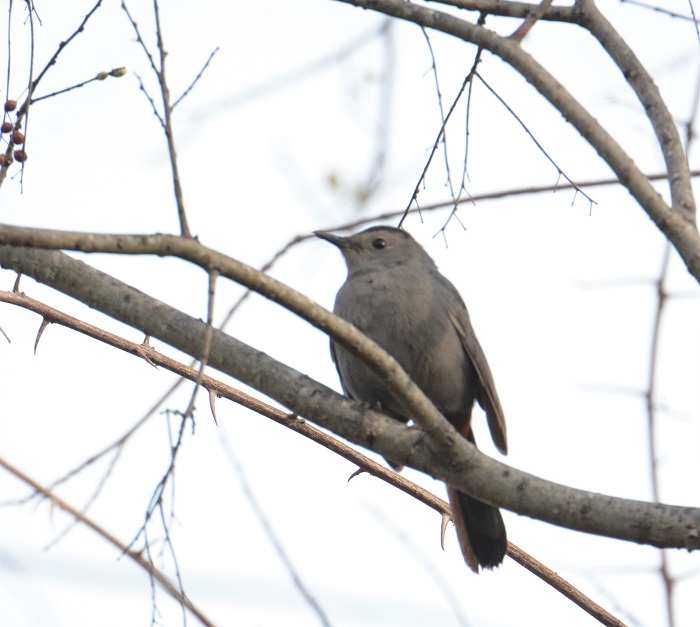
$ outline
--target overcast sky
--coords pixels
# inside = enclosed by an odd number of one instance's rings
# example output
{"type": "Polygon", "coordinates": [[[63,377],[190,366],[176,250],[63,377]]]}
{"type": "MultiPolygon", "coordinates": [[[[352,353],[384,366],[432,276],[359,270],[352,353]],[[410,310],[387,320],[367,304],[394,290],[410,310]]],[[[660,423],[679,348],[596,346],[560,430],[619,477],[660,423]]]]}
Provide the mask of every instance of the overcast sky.
{"type": "MultiPolygon", "coordinates": [[[[161,8],[171,92],[178,97],[217,47],[218,52],[195,88],[175,111],[176,140],[190,227],[202,243],[254,266],[262,266],[294,236],[406,207],[441,124],[429,51],[420,29],[396,22],[380,37],[381,16],[332,1],[174,3],[161,8]],[[367,185],[379,171],[381,183],[365,202],[367,185]]],[[[218,625],[302,626],[320,623],[295,586],[247,495],[249,489],[300,576],[334,626],[589,626],[595,621],[512,561],[477,578],[464,566],[452,528],[442,551],[438,514],[366,474],[347,482],[355,467],[318,446],[232,403],[218,401],[216,426],[201,394],[194,436],[189,430],[177,466],[172,537],[183,585],[190,598],[218,625]]],[[[493,372],[509,425],[510,465],[565,485],[646,501],[651,495],[645,408],[656,279],[661,269],[665,241],[627,192],[615,187],[586,188],[593,203],[568,189],[464,205],[442,234],[446,210],[410,216],[405,225],[462,293],[493,372]]],[[[156,83],[119,2],[107,1],[42,81],[39,96],[124,65],[129,72],[39,103],[32,108],[26,131],[29,161],[2,186],[0,222],[69,230],[141,233],[178,231],[165,140],[136,76],[157,101],[156,83]]],[[[173,375],[55,325],[48,328],[33,355],[39,316],[0,304],[0,325],[12,343],[0,339],[0,456],[47,485],[119,437],[155,403],[175,380],[173,375]]],[[[0,624],[21,627],[148,625],[153,611],[149,577],[92,532],[72,522],[54,507],[32,504],[0,507],[0,624]]],[[[698,506],[700,462],[700,316],[697,286],[672,253],[657,375],[660,490],[663,502],[698,506]]],[[[510,538],[630,625],[654,627],[665,623],[658,550],[569,531],[504,512],[510,538]]],[[[566,85],[621,142],[644,172],[659,173],[664,166],[651,129],[622,77],[591,38],[570,25],[539,23],[522,44],[566,85]]],[[[470,105],[468,190],[471,195],[565,181],[499,101],[477,82],[470,105]]],[[[130,441],[89,515],[126,544],[138,533],[153,491],[170,461],[166,409],[184,411],[193,389],[187,383],[174,394],[130,441]]],[[[691,116],[700,63],[700,46],[693,24],[619,2],[599,4],[646,63],[680,124],[691,116]]],[[[585,182],[612,175],[576,132],[504,63],[486,53],[478,71],[519,116],[568,178],[585,182]]],[[[325,335],[256,295],[237,312],[227,332],[339,391],[325,335]]],[[[175,260],[94,255],[82,259],[192,315],[206,317],[207,277],[175,260]]],[[[345,272],[339,252],[323,241],[309,240],[293,248],[275,263],[271,273],[330,309],[345,272]]],[[[41,68],[82,19],[91,3],[37,3],[34,68],[41,68]]],[[[676,587],[677,627],[696,626],[700,605],[697,553],[668,552],[676,587]]],[[[432,34],[444,109],[448,109],[473,61],[473,47],[432,34]]],[[[21,5],[13,4],[9,96],[22,101],[29,63],[29,31],[21,5]]],[[[24,277],[23,291],[79,318],[140,342],[140,334],[24,277]]],[[[56,491],[80,510],[109,468],[106,458],[56,491]]],[[[422,206],[449,199],[444,158],[440,152],[419,195],[422,206]]],[[[464,106],[446,132],[450,174],[459,183],[464,150],[464,106]]],[[[166,626],[183,624],[180,607],[160,591],[156,591],[157,621],[166,626]]],[[[219,281],[216,317],[221,320],[242,289],[219,281]]],[[[170,554],[161,551],[162,527],[148,526],[157,565],[174,574],[170,554]]],[[[153,20],[146,2],[130,6],[153,51],[153,20]]],[[[0,472],[0,501],[27,495],[26,486],[0,472]]],[[[486,453],[502,459],[490,443],[480,409],[473,415],[478,440],[486,453]]],[[[443,483],[407,469],[406,476],[444,497],[443,483]]],[[[489,17],[488,26],[507,34],[516,24],[489,17]]],[[[0,290],[11,290],[16,276],[1,271],[0,290]]],[[[156,340],[156,349],[189,360],[156,340]]]]}

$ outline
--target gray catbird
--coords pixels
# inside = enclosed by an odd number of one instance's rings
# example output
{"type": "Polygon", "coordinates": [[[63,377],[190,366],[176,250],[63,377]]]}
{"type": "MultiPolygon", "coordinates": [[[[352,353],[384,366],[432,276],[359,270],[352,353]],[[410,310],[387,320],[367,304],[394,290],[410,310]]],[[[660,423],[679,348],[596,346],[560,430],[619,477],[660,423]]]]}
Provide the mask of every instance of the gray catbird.
{"type": "MultiPolygon", "coordinates": [[[[350,322],[393,356],[414,381],[464,437],[475,444],[470,425],[472,408],[476,399],[486,413],[493,441],[502,454],[507,452],[505,420],[489,366],[471,325],[465,304],[456,289],[438,270],[433,260],[406,231],[391,227],[372,227],[351,237],[342,237],[324,232],[315,232],[317,236],[337,246],[344,256],[348,270],[347,279],[337,294],[333,312],[350,322]]],[[[502,562],[506,549],[506,530],[499,510],[447,485],[448,493],[460,546],[466,562],[473,571],[478,572],[478,566],[493,568],[502,562]]],[[[392,395],[382,378],[339,344],[331,341],[331,350],[346,396],[379,407],[398,420],[408,422],[411,416],[392,395]]]]}

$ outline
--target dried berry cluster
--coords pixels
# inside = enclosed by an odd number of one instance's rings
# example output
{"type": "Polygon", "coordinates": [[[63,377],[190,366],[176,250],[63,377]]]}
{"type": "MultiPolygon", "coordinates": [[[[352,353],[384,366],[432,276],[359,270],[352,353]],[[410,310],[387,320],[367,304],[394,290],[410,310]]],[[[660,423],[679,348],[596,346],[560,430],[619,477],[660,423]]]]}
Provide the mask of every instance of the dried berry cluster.
{"type": "MultiPolygon", "coordinates": [[[[15,161],[24,162],[27,160],[27,154],[23,146],[25,139],[24,134],[19,130],[15,129],[14,125],[8,118],[8,114],[15,110],[17,106],[17,100],[7,100],[4,105],[5,115],[5,119],[0,127],[1,134],[11,133],[9,141],[10,145],[21,146],[12,152],[15,161]]],[[[8,161],[7,155],[0,153],[0,166],[8,165],[12,162],[12,158],[8,161]]]]}

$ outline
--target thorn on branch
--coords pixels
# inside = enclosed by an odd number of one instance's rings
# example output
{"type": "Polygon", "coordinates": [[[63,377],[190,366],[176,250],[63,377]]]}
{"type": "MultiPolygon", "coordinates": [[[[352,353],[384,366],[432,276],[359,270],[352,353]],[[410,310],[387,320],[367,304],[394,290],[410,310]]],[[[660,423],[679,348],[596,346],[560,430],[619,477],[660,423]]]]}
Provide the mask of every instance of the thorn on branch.
{"type": "Polygon", "coordinates": [[[45,317],[41,319],[42,321],[41,325],[38,331],[34,346],[34,354],[36,355],[38,345],[39,341],[43,334],[44,330],[48,327],[51,322],[52,321],[45,317]]]}
{"type": "Polygon", "coordinates": [[[218,427],[218,422],[216,414],[215,403],[217,395],[214,391],[210,389],[209,392],[209,400],[212,416],[217,427],[218,427]]]}
{"type": "Polygon", "coordinates": [[[137,349],[138,356],[145,360],[149,364],[155,368],[158,369],[157,363],[156,365],[149,355],[150,352],[155,350],[148,344],[141,344],[137,349]]]}
{"type": "Polygon", "coordinates": [[[440,543],[443,551],[445,550],[445,539],[447,527],[452,520],[451,514],[443,513],[442,515],[441,530],[441,539],[440,543]]]}
{"type": "Polygon", "coordinates": [[[347,481],[348,484],[352,479],[353,479],[363,473],[367,472],[365,468],[360,467],[350,475],[347,481]]]}

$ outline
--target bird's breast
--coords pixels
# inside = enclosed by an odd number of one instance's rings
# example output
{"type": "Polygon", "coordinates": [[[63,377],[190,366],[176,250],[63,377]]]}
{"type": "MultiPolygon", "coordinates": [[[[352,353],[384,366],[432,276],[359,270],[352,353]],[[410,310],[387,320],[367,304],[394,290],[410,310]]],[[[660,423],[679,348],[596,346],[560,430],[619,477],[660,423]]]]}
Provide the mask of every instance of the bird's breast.
{"type": "MultiPolygon", "coordinates": [[[[338,293],[334,312],[350,322],[393,356],[414,381],[443,412],[452,413],[463,411],[474,402],[474,379],[473,370],[454,327],[450,320],[445,302],[439,291],[441,286],[432,280],[430,274],[419,274],[394,276],[388,272],[382,275],[348,280],[338,293]]],[[[380,404],[386,409],[397,414],[405,414],[393,397],[384,379],[339,345],[335,349],[338,370],[345,389],[354,398],[372,404],[380,404]]]]}

